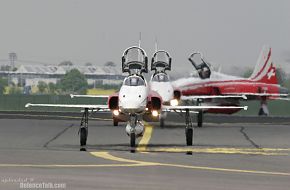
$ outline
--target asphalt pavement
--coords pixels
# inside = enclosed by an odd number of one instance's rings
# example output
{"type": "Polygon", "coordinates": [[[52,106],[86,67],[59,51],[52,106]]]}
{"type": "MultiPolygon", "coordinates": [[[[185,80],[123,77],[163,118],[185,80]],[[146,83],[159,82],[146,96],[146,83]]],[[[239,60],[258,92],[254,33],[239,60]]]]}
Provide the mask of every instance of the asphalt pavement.
{"type": "Polygon", "coordinates": [[[57,189],[167,189],[231,189],[235,190],[254,189],[289,190],[290,180],[290,127],[286,121],[280,122],[249,122],[245,120],[230,122],[230,117],[224,122],[207,121],[202,128],[194,128],[194,145],[189,147],[185,146],[185,136],[183,120],[166,121],[167,127],[162,129],[158,127],[158,123],[146,123],[146,129],[143,137],[138,139],[138,145],[135,153],[131,153],[129,146],[129,138],[125,132],[125,123],[121,123],[120,126],[114,127],[110,119],[95,118],[89,121],[89,134],[86,152],[80,152],[78,131],[80,121],[76,118],[64,118],[60,120],[48,119],[38,116],[21,118],[16,115],[6,118],[2,115],[0,122],[0,189],[44,189],[53,185],[57,189]]]}

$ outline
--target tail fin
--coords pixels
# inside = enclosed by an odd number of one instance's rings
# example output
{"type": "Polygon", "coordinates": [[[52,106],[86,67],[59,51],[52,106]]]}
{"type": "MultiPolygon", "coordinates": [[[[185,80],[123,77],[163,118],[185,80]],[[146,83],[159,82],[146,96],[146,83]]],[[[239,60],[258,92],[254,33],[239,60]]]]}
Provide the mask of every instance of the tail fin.
{"type": "Polygon", "coordinates": [[[277,84],[276,68],[275,67],[273,64],[271,55],[272,51],[273,50],[269,47],[265,46],[262,50],[258,59],[257,63],[253,72],[249,79],[253,80],[254,81],[266,83],[271,84],[277,84]]]}

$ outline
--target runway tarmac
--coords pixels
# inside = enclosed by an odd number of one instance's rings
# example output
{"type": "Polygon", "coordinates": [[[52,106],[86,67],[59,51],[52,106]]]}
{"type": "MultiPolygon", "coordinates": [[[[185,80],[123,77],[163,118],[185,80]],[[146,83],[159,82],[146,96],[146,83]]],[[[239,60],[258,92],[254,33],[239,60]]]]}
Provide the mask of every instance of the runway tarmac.
{"type": "Polygon", "coordinates": [[[79,120],[40,120],[34,117],[30,119],[0,119],[0,189],[20,189],[27,185],[28,189],[37,189],[32,187],[55,185],[56,189],[170,189],[231,189],[235,190],[264,189],[289,190],[290,180],[290,126],[286,124],[272,124],[244,123],[206,123],[203,128],[194,128],[194,146],[186,148],[184,129],[180,127],[173,127],[177,124],[168,122],[169,127],[164,129],[159,128],[157,123],[146,123],[146,130],[142,138],[138,140],[138,145],[136,153],[130,153],[129,140],[124,129],[125,123],[113,128],[111,120],[90,120],[89,127],[88,147],[86,152],[79,152],[79,138],[78,134],[79,120]]]}

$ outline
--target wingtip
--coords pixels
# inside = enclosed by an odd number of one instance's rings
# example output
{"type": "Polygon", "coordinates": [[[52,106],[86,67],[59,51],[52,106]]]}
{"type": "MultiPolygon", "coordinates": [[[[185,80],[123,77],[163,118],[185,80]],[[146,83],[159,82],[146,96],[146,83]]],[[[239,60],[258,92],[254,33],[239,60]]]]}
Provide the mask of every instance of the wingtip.
{"type": "Polygon", "coordinates": [[[248,106],[244,106],[244,110],[248,110],[248,106]]]}
{"type": "Polygon", "coordinates": [[[26,108],[30,107],[31,103],[27,103],[25,106],[25,108],[26,108]]]}
{"type": "Polygon", "coordinates": [[[74,98],[74,94],[70,94],[70,97],[73,98],[74,98]]]}
{"type": "Polygon", "coordinates": [[[245,95],[243,95],[243,99],[247,100],[247,96],[245,95]]]}

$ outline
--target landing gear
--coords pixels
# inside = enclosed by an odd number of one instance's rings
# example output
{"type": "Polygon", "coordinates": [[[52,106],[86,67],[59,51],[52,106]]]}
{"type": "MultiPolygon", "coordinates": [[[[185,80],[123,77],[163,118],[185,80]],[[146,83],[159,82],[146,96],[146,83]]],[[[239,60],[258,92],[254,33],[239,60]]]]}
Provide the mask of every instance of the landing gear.
{"type": "Polygon", "coordinates": [[[269,114],[268,106],[267,105],[266,98],[262,98],[261,103],[261,107],[260,107],[258,115],[261,116],[268,116],[269,114]]]}
{"type": "Polygon", "coordinates": [[[199,111],[197,115],[197,125],[198,127],[202,127],[203,123],[203,111],[199,111]]]}
{"type": "Polygon", "coordinates": [[[130,147],[133,148],[136,146],[136,142],[134,141],[136,141],[136,137],[135,133],[130,133],[130,147]]]}
{"type": "Polygon", "coordinates": [[[164,121],[165,123],[164,119],[165,118],[160,117],[160,128],[164,128],[164,121]]]}
{"type": "Polygon", "coordinates": [[[80,139],[80,147],[81,145],[80,151],[86,151],[86,147],[88,132],[88,108],[85,108],[82,118],[79,131],[80,139]]]}
{"type": "Polygon", "coordinates": [[[192,146],[193,144],[193,130],[192,121],[190,116],[189,109],[186,109],[185,118],[186,126],[185,131],[186,141],[186,145],[188,146],[192,146]]]}
{"type": "MultiPolygon", "coordinates": [[[[203,111],[199,111],[197,115],[197,125],[198,127],[202,127],[203,123],[203,111]]],[[[197,99],[197,106],[200,106],[202,101],[202,99],[197,99]]]]}
{"type": "Polygon", "coordinates": [[[118,119],[113,117],[113,124],[114,126],[118,126],[118,119]]]}
{"type": "Polygon", "coordinates": [[[164,128],[165,126],[165,122],[166,114],[168,113],[164,112],[161,112],[159,119],[160,124],[160,128],[164,128]]]}
{"type": "Polygon", "coordinates": [[[135,129],[136,130],[135,128],[137,123],[137,116],[136,114],[132,114],[131,116],[130,114],[130,127],[131,125],[130,134],[130,146],[131,148],[135,148],[136,144],[136,133],[135,129]]]}
{"type": "Polygon", "coordinates": [[[186,145],[188,146],[192,146],[193,144],[193,129],[191,128],[187,128],[185,129],[186,139],[186,145]]]}

